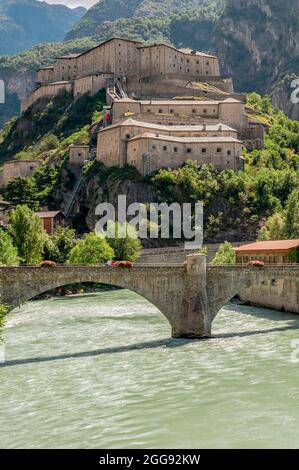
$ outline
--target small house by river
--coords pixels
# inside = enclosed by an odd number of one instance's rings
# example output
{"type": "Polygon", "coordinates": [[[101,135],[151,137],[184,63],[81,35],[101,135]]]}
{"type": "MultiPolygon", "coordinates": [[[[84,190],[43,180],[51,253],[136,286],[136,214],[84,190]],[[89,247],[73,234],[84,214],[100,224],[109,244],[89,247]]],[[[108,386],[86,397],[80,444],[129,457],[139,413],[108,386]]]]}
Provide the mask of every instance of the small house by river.
{"type": "Polygon", "coordinates": [[[262,261],[266,264],[286,264],[299,262],[299,239],[292,240],[281,240],[261,241],[241,246],[235,249],[236,255],[236,260],[237,264],[246,264],[251,261],[257,260],[262,261]]]}

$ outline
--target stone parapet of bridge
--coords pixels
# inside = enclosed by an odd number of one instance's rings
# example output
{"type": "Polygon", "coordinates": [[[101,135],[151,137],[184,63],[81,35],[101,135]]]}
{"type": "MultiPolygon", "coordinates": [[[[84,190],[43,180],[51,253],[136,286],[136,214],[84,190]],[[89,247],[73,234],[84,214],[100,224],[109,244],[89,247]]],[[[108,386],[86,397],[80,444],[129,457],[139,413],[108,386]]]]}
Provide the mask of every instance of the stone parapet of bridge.
{"type": "Polygon", "coordinates": [[[51,268],[43,267],[0,267],[0,303],[7,305],[11,310],[38,295],[69,284],[86,283],[102,283],[132,290],[143,297],[157,307],[170,323],[173,337],[182,337],[192,339],[210,336],[212,323],[217,314],[222,307],[245,287],[256,285],[266,281],[279,279],[292,280],[299,283],[299,265],[280,265],[259,267],[239,266],[216,266],[206,265],[206,256],[198,254],[187,255],[186,261],[182,264],[139,265],[132,268],[115,268],[100,266],[59,266],[51,268]]]}

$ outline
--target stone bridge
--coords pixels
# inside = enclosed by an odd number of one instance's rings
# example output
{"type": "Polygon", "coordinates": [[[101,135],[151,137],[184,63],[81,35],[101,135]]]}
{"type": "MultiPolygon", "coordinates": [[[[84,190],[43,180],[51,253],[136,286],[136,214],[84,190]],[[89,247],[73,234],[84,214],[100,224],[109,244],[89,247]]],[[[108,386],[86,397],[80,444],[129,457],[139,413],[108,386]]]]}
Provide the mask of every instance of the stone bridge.
{"type": "Polygon", "coordinates": [[[0,267],[0,303],[7,305],[11,310],[38,295],[53,289],[70,284],[92,282],[108,284],[132,290],[143,297],[157,307],[170,323],[172,330],[172,336],[176,338],[201,338],[210,336],[212,323],[220,309],[244,288],[259,284],[265,281],[280,279],[299,279],[299,265],[281,265],[258,267],[236,266],[207,266],[205,255],[188,255],[186,263],[179,265],[151,265],[137,266],[131,269],[123,268],[113,268],[97,266],[59,266],[51,268],[42,267],[0,267]]]}

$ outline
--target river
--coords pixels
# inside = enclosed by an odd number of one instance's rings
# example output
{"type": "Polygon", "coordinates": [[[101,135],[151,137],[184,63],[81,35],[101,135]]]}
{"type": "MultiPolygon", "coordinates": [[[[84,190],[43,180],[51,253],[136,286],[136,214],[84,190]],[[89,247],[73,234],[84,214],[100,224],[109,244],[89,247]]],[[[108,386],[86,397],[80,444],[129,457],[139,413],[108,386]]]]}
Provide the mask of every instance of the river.
{"type": "Polygon", "coordinates": [[[150,304],[130,291],[109,291],[100,293],[30,302],[8,315],[2,335],[2,351],[5,347],[6,362],[0,365],[0,448],[236,448],[299,448],[299,364],[294,359],[292,341],[299,340],[299,316],[231,304],[222,310],[214,324],[214,339],[202,341],[175,340],[170,338],[170,327],[164,317],[150,304]]]}

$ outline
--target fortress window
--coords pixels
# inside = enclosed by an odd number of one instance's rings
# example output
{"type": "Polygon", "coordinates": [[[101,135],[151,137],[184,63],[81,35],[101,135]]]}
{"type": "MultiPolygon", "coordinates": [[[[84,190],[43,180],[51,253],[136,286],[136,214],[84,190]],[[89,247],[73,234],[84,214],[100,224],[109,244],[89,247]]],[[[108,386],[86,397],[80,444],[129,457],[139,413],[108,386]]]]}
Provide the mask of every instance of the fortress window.
{"type": "Polygon", "coordinates": [[[163,151],[167,151],[167,146],[163,146],[163,151]]]}
{"type": "Polygon", "coordinates": [[[206,75],[210,74],[208,73],[210,72],[206,71],[206,75]]]}
{"type": "Polygon", "coordinates": [[[202,153],[204,153],[202,154],[207,153],[207,149],[206,148],[202,148],[202,153]]]}
{"type": "Polygon", "coordinates": [[[187,72],[190,72],[190,69],[188,67],[187,72]]]}
{"type": "Polygon", "coordinates": [[[192,153],[192,149],[191,148],[187,148],[186,151],[188,154],[192,153]]]}
{"type": "Polygon", "coordinates": [[[130,139],[130,134],[126,134],[126,138],[129,139],[130,139]]]}
{"type": "Polygon", "coordinates": [[[207,109],[203,109],[203,113],[206,114],[207,113],[207,109]]]}
{"type": "Polygon", "coordinates": [[[163,112],[163,110],[161,109],[159,109],[159,113],[162,114],[163,112]]]}
{"type": "Polygon", "coordinates": [[[206,65],[209,66],[210,64],[208,61],[206,65]]]}
{"type": "Polygon", "coordinates": [[[176,64],[173,64],[174,69],[176,66],[176,64]]]}
{"type": "Polygon", "coordinates": [[[194,109],[193,108],[192,113],[196,113],[196,109],[194,109]]]}
{"type": "Polygon", "coordinates": [[[231,150],[228,150],[227,153],[227,155],[231,155],[231,150]]]}
{"type": "Polygon", "coordinates": [[[180,65],[180,70],[182,70],[182,67],[180,65]]]}
{"type": "Polygon", "coordinates": [[[176,147],[174,147],[174,152],[177,153],[178,152],[178,148],[176,147]]]}
{"type": "Polygon", "coordinates": [[[64,66],[62,66],[63,71],[64,70],[64,66]]]}
{"type": "Polygon", "coordinates": [[[199,70],[197,70],[197,74],[199,74],[199,70]]]}
{"type": "Polygon", "coordinates": [[[152,145],[152,149],[155,150],[156,149],[156,145],[152,145]]]}
{"type": "Polygon", "coordinates": [[[187,59],[187,63],[190,63],[190,61],[191,60],[187,59]]]}
{"type": "Polygon", "coordinates": [[[173,114],[174,112],[174,110],[172,109],[170,109],[170,114],[173,114]]]}
{"type": "Polygon", "coordinates": [[[222,151],[222,149],[221,148],[217,148],[217,153],[221,153],[222,151]]]}
{"type": "Polygon", "coordinates": [[[147,112],[150,113],[151,111],[151,109],[147,109],[147,112]]]}

